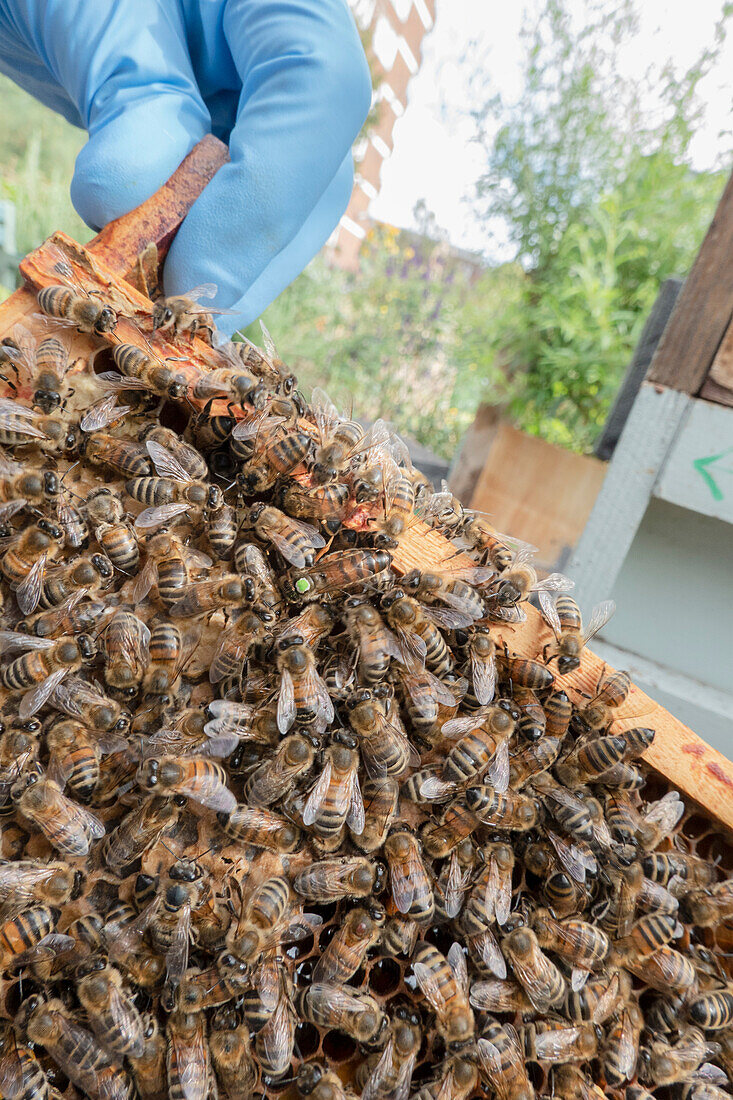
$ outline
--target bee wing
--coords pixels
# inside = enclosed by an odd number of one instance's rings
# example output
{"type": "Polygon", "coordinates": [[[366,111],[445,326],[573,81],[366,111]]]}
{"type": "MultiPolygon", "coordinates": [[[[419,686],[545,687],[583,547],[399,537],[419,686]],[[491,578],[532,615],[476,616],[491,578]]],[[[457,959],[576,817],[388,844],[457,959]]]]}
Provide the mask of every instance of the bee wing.
{"type": "Polygon", "coordinates": [[[157,565],[153,558],[148,558],[143,567],[134,579],[130,594],[130,600],[134,607],[140,604],[145,599],[156,582],[157,578],[157,565]]]}
{"type": "Polygon", "coordinates": [[[287,944],[297,942],[310,936],[323,924],[323,919],[319,914],[303,913],[295,917],[284,929],[282,927],[278,932],[281,944],[287,944]]]}
{"type": "Polygon", "coordinates": [[[467,966],[466,957],[460,943],[454,942],[448,952],[447,956],[447,960],[456,981],[460,989],[467,994],[469,987],[468,971],[467,966]]]}
{"type": "Polygon", "coordinates": [[[234,794],[216,776],[210,775],[195,776],[176,787],[178,792],[217,812],[232,813],[236,807],[237,803],[234,794]]]}
{"type": "Polygon", "coordinates": [[[496,752],[487,770],[487,774],[495,790],[500,793],[505,793],[509,787],[510,771],[510,765],[509,742],[507,738],[500,742],[496,752]]]}
{"type": "Polygon", "coordinates": [[[306,566],[306,559],[300,548],[290,544],[283,535],[276,531],[272,530],[268,530],[266,536],[287,561],[297,569],[304,569],[306,566]]]}
{"type": "Polygon", "coordinates": [[[209,1058],[205,1036],[205,1026],[196,1027],[192,1037],[188,1032],[185,1039],[173,1028],[167,1028],[167,1036],[170,1046],[175,1049],[175,1062],[178,1068],[179,1083],[182,1100],[202,1100],[209,1095],[209,1058]]]}
{"type": "Polygon", "coordinates": [[[159,476],[188,484],[192,481],[191,476],[174,455],[164,446],[153,440],[146,440],[146,447],[159,476]]]}
{"type": "MultiPolygon", "coordinates": [[[[14,1031],[7,1031],[3,1046],[3,1054],[0,1060],[0,1090],[8,1100],[21,1100],[24,1096],[33,1095],[35,1089],[31,1089],[30,1075],[36,1071],[36,1065],[27,1066],[21,1061],[18,1050],[18,1046],[14,1031]]],[[[32,1055],[33,1063],[36,1055],[32,1055]]]]}
{"type": "Polygon", "coordinates": [[[262,1047],[267,1064],[277,1072],[283,1072],[290,1064],[292,1054],[295,1031],[293,1015],[287,996],[281,996],[273,1014],[258,1034],[258,1039],[262,1047]]]}
{"type": "Polygon", "coordinates": [[[263,960],[258,966],[253,978],[255,987],[259,998],[263,1006],[270,1012],[274,1011],[279,999],[281,982],[280,973],[274,958],[270,957],[263,960]]]}
{"type": "Polygon", "coordinates": [[[620,981],[618,971],[612,975],[612,976],[605,989],[598,998],[594,1007],[591,1018],[593,1023],[602,1023],[607,1019],[614,1007],[618,999],[619,993],[620,981]]]}
{"type": "Polygon", "coordinates": [[[352,774],[351,785],[349,810],[346,819],[346,823],[355,835],[362,835],[365,825],[365,810],[358,777],[358,771],[355,769],[352,774]]]}
{"type": "MultiPolygon", "coordinates": [[[[28,437],[28,438],[47,439],[47,434],[30,422],[19,425],[16,420],[18,414],[18,410],[12,410],[1,407],[12,403],[3,401],[0,405],[0,428],[13,431],[28,437]]],[[[32,416],[32,410],[26,410],[32,416]]]]}
{"type": "Polygon", "coordinates": [[[144,1043],[142,1031],[139,1026],[137,1017],[132,1012],[129,1004],[115,985],[111,984],[109,988],[109,998],[107,1006],[107,1010],[114,1025],[125,1039],[133,1044],[129,1054],[134,1057],[138,1056],[143,1053],[144,1043]]]}
{"type": "Polygon", "coordinates": [[[499,944],[491,930],[487,929],[474,938],[472,942],[475,949],[484,965],[498,978],[504,980],[507,976],[507,966],[499,944]]]}
{"type": "Polygon", "coordinates": [[[264,323],[260,320],[260,325],[262,333],[264,345],[267,356],[270,360],[277,360],[279,357],[273,340],[269,332],[264,323]]]}
{"type": "Polygon", "coordinates": [[[480,712],[476,712],[473,716],[461,716],[449,720],[442,725],[441,731],[445,737],[452,738],[457,738],[481,727],[483,717],[480,712]]]}
{"type": "Polygon", "coordinates": [[[419,881],[425,877],[425,873],[422,863],[413,848],[404,864],[390,861],[389,866],[391,889],[395,905],[399,912],[404,914],[408,913],[413,903],[419,881]]]}
{"type": "Polygon", "coordinates": [[[326,796],[331,780],[332,768],[330,760],[327,760],[323,770],[316,783],[312,789],[306,801],[303,813],[303,821],[305,825],[312,825],[316,819],[320,808],[326,796]]]}
{"type": "Polygon", "coordinates": [[[12,631],[0,630],[0,653],[6,654],[31,650],[42,650],[50,648],[55,644],[52,639],[38,638],[34,636],[12,631]]]}
{"type": "Polygon", "coordinates": [[[607,600],[601,602],[594,608],[589,621],[583,634],[583,645],[586,645],[592,638],[597,633],[603,628],[613,615],[616,609],[615,601],[611,600],[607,600]]]}
{"type": "Polygon", "coordinates": [[[479,1059],[487,1074],[491,1078],[497,1076],[502,1079],[506,1076],[511,1080],[517,1075],[525,1076],[524,1059],[518,1034],[511,1024],[503,1024],[502,1027],[507,1036],[509,1041],[500,1047],[485,1038],[480,1038],[476,1045],[479,1059]]]}
{"type": "Polygon", "coordinates": [[[293,678],[288,669],[283,669],[281,676],[280,689],[278,694],[277,713],[277,723],[280,733],[284,735],[293,724],[296,717],[296,709],[293,678]]]}
{"type": "Polygon", "coordinates": [[[80,424],[82,431],[91,432],[99,430],[105,427],[124,416],[131,411],[132,406],[117,406],[117,394],[113,393],[106,397],[89,408],[81,419],[80,424]]]}
{"type": "MultiPolygon", "coordinates": [[[[126,617],[123,621],[124,625],[119,634],[118,642],[121,660],[130,665],[142,665],[147,663],[147,652],[150,640],[150,631],[146,624],[139,620],[136,627],[131,628],[126,617]]],[[[107,632],[111,628],[114,622],[114,618],[107,626],[107,632]]]]}
{"type": "Polygon", "coordinates": [[[417,961],[412,964],[414,976],[423,994],[438,1015],[444,1011],[447,1003],[440,984],[436,979],[431,969],[421,962],[417,961]]]}
{"type": "Polygon", "coordinates": [[[206,570],[213,566],[213,559],[207,554],[195,548],[187,547],[183,547],[183,554],[189,566],[201,570],[206,570]]]}
{"type": "Polygon", "coordinates": [[[0,505],[0,520],[6,520],[10,518],[25,507],[28,502],[23,498],[18,498],[4,503],[0,505]]]}
{"type": "Polygon", "coordinates": [[[25,615],[29,615],[36,609],[42,592],[47,556],[44,552],[35,562],[27,575],[16,590],[16,599],[21,612],[25,615]]]}
{"type": "Polygon", "coordinates": [[[252,733],[252,721],[255,711],[253,704],[239,703],[233,703],[223,700],[217,700],[209,705],[209,710],[215,717],[204,726],[204,733],[211,738],[233,735],[239,740],[247,739],[252,733]],[[221,705],[215,708],[216,703],[221,705]]]}
{"type": "Polygon", "coordinates": [[[677,791],[670,791],[662,798],[651,804],[642,816],[645,823],[659,824],[667,833],[677,825],[684,813],[685,806],[677,791]]]}
{"type": "Polygon", "coordinates": [[[469,873],[462,872],[456,851],[454,850],[451,854],[449,865],[448,879],[444,893],[444,907],[447,914],[451,919],[455,919],[460,912],[470,877],[469,873]]]}
{"type": "Polygon", "coordinates": [[[56,670],[42,682],[23,695],[18,710],[19,717],[23,720],[30,718],[43,706],[56,688],[68,673],[67,667],[56,670]]]}
{"type": "Polygon", "coordinates": [[[325,684],[315,668],[310,668],[306,673],[304,677],[307,692],[317,701],[317,712],[319,716],[323,718],[330,724],[334,718],[334,713],[333,704],[325,684]]]}
{"type": "Polygon", "coordinates": [[[498,1012],[511,1011],[510,1005],[515,987],[513,983],[498,979],[491,979],[472,983],[469,998],[471,1005],[476,1008],[490,1012],[498,1012]]]}
{"type": "Polygon", "coordinates": [[[338,411],[326,393],[319,387],[313,388],[310,405],[322,443],[327,438],[331,430],[339,420],[338,411]]]}
{"type": "Polygon", "coordinates": [[[210,283],[204,283],[195,287],[181,296],[189,299],[195,302],[202,298],[212,299],[216,296],[218,288],[216,284],[210,283]]]}
{"type": "Polygon", "coordinates": [[[495,661],[493,655],[486,659],[476,659],[473,654],[470,661],[471,675],[475,695],[479,703],[483,706],[490,704],[495,695],[497,673],[495,661]]]}
{"type": "Polygon", "coordinates": [[[427,649],[425,641],[417,634],[410,631],[406,631],[398,627],[396,633],[397,651],[392,655],[408,667],[413,666],[422,669],[425,664],[427,649]]]}
{"type": "Polygon", "coordinates": [[[456,784],[445,781],[437,776],[430,776],[423,781],[420,786],[420,794],[424,799],[435,802],[440,802],[445,801],[456,791],[456,784]]]}
{"type": "Polygon", "coordinates": [[[552,1028],[545,1032],[536,1033],[535,1040],[537,1057],[538,1061],[548,1061],[553,1062],[565,1060],[571,1053],[581,1033],[580,1028],[573,1026],[566,1027],[562,1026],[552,1028]]]}
{"type": "Polygon", "coordinates": [[[585,850],[573,843],[565,840],[547,828],[546,834],[557,854],[559,861],[572,879],[583,885],[587,871],[594,875],[598,869],[597,861],[590,850],[585,850]]]}
{"type": "Polygon", "coordinates": [[[139,529],[151,529],[169,522],[179,516],[190,510],[190,506],[187,502],[183,502],[163,504],[159,506],[147,508],[140,512],[134,521],[134,526],[139,529]]]}
{"type": "Polygon", "coordinates": [[[555,636],[559,638],[562,632],[562,627],[556,607],[556,593],[543,590],[539,590],[537,594],[540,611],[542,616],[554,632],[555,636]]]}
{"type": "Polygon", "coordinates": [[[395,1043],[391,1039],[386,1046],[365,1084],[361,1094],[361,1100],[379,1100],[392,1093],[384,1090],[383,1083],[388,1082],[392,1066],[392,1057],[395,1043]]]}
{"type": "Polygon", "coordinates": [[[173,938],[165,956],[166,966],[166,981],[175,986],[179,985],[188,966],[189,948],[191,933],[191,905],[185,904],[179,914],[173,938]]]}
{"type": "Polygon", "coordinates": [[[585,985],[590,975],[590,971],[579,968],[572,968],[571,973],[571,987],[572,991],[576,992],[582,989],[585,985]]]}
{"type": "Polygon", "coordinates": [[[490,860],[486,891],[486,908],[488,913],[493,915],[499,925],[503,926],[508,921],[510,913],[512,892],[512,871],[502,871],[493,855],[490,860]]]}

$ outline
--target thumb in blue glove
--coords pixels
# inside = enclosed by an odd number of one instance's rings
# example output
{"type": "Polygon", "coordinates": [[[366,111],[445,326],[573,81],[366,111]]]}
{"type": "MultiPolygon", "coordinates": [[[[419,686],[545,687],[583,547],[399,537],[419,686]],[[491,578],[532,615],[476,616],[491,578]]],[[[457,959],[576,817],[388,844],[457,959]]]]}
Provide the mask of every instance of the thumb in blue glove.
{"type": "Polygon", "coordinates": [[[197,283],[214,282],[219,289],[215,305],[236,311],[220,323],[227,332],[252,321],[300,271],[323,244],[347,205],[353,181],[350,148],[371,103],[369,73],[355,26],[343,0],[0,0],[0,69],[42,101],[90,133],[77,162],[70,195],[79,213],[94,229],[132,209],[162,185],[198,140],[211,130],[229,144],[231,160],[215,176],[190,211],[171,248],[164,274],[167,293],[182,293],[197,283]]]}

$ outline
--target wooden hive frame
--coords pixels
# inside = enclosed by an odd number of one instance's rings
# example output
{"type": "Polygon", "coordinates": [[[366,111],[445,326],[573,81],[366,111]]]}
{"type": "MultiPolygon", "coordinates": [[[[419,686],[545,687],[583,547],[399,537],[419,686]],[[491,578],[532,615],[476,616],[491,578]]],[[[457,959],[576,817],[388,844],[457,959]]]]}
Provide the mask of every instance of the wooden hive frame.
{"type": "MultiPolygon", "coordinates": [[[[129,302],[131,312],[150,313],[150,301],[131,284],[136,258],[148,242],[155,241],[162,262],[173,237],[193,202],[228,156],[225,146],[210,135],[196,146],[167,183],[139,208],[109,224],[85,248],[60,233],[49,239],[62,249],[89,287],[96,285],[102,294],[113,293],[129,302]]],[[[733,764],[634,685],[625,703],[618,710],[615,728],[622,730],[641,724],[655,728],[656,740],[643,756],[648,765],[670,785],[701,807],[705,816],[727,832],[733,831],[733,764]]],[[[53,270],[56,259],[46,243],[23,259],[20,269],[28,285],[18,289],[0,308],[0,339],[8,335],[16,322],[27,322],[38,309],[35,291],[59,281],[53,270]]],[[[475,564],[438,532],[416,522],[394,552],[394,566],[400,574],[414,568],[425,569],[475,564]]],[[[538,613],[528,606],[526,622],[518,625],[497,625],[492,630],[499,641],[529,657],[539,654],[553,635],[538,613]]],[[[609,666],[587,649],[578,671],[557,679],[574,701],[593,694],[599,680],[609,666]]],[[[190,373],[207,369],[207,346],[194,338],[187,358],[180,361],[181,351],[170,346],[170,355],[179,358],[175,369],[190,373]]],[[[142,335],[131,321],[121,316],[117,328],[117,338],[144,346],[142,335]]],[[[157,341],[163,353],[168,350],[165,342],[157,341]]],[[[30,395],[21,390],[16,396],[27,399],[30,395]]]]}

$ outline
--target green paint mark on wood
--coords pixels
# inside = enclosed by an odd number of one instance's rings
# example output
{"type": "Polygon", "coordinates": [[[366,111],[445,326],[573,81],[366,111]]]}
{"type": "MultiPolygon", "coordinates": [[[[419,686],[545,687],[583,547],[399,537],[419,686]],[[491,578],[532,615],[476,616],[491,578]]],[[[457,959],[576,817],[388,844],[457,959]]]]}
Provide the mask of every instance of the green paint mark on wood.
{"type": "MultiPolygon", "coordinates": [[[[717,463],[727,455],[733,452],[733,446],[723,451],[713,455],[699,458],[693,461],[693,467],[700,475],[709,489],[712,496],[715,501],[722,501],[724,498],[724,494],[714,477],[709,468],[717,463]]],[[[716,467],[715,474],[717,475],[721,473],[733,473],[732,469],[724,467],[716,467]]]]}

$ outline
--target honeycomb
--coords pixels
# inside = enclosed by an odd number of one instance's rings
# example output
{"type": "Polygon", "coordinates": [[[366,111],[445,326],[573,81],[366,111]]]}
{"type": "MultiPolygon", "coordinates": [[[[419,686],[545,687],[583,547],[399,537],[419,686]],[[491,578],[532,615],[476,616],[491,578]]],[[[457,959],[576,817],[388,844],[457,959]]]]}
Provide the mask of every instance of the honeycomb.
{"type": "MultiPolygon", "coordinates": [[[[9,431],[47,423],[18,411],[37,400],[36,362],[23,348],[24,332],[1,333],[6,338],[3,367],[5,406],[0,407],[0,439],[5,454],[0,495],[0,521],[5,524],[2,560],[2,618],[0,678],[5,685],[0,701],[0,754],[0,899],[0,958],[6,961],[0,981],[0,1016],[6,1022],[0,1043],[0,1095],[23,1096],[14,1067],[19,1043],[31,1051],[49,1086],[68,1098],[83,1095],[113,1100],[132,1093],[134,1076],[143,1100],[168,1094],[193,1100],[214,1094],[214,1071],[208,1063],[199,1082],[186,1090],[169,1069],[169,1078],[153,1086],[137,1078],[134,1060],[118,1054],[94,1013],[83,1005],[80,990],[89,964],[110,965],[119,975],[131,1016],[155,1020],[169,1044],[182,1012],[183,982],[200,971],[224,974],[227,951],[244,965],[246,976],[225,998],[195,1016],[210,1042],[215,1015],[222,1004],[234,1006],[240,1019],[256,993],[270,1021],[282,1005],[289,1030],[287,1065],[275,1073],[264,1067],[257,1031],[248,1015],[251,1083],[227,1090],[219,1081],[219,1095],[260,1097],[313,1095],[315,1100],[336,1096],[317,1083],[311,1092],[302,1071],[315,1063],[336,1074],[346,1092],[363,1090],[368,1100],[420,1094],[420,1100],[438,1095],[441,1072],[460,1060],[476,1068],[474,1085],[462,1089],[455,1081],[442,1091],[441,1100],[491,1095],[523,1100],[534,1095],[581,1095],[571,1067],[579,1067],[591,1095],[623,1096],[639,1080],[658,1096],[669,1095],[664,1081],[658,1091],[650,1060],[658,1042],[691,1041],[688,1008],[697,995],[724,989],[729,977],[732,934],[724,896],[720,919],[700,927],[689,917],[686,883],[669,883],[681,922],[668,941],[694,967],[694,981],[678,1008],[678,1019],[665,1031],[656,1019],[669,994],[643,982],[651,953],[635,955],[622,944],[621,922],[606,911],[622,871],[652,852],[684,853],[704,861],[711,887],[733,876],[733,853],[728,836],[715,827],[705,809],[688,801],[679,817],[673,789],[639,760],[644,745],[617,737],[616,700],[611,693],[612,669],[600,679],[590,700],[574,692],[572,713],[558,732],[554,757],[518,779],[516,770],[523,754],[552,740],[543,725],[551,719],[550,700],[564,687],[551,635],[542,661],[533,653],[511,652],[512,629],[532,592],[557,593],[557,582],[543,582],[532,570],[525,553],[513,542],[503,547],[507,560],[492,560],[489,543],[474,547],[477,569],[469,574],[449,562],[442,595],[432,596],[427,574],[400,576],[387,555],[418,516],[465,548],[466,516],[448,493],[435,494],[412,467],[403,449],[385,427],[364,441],[360,429],[346,425],[357,437],[357,446],[327,485],[343,484],[348,496],[335,524],[323,520],[319,532],[311,527],[311,554],[321,565],[299,567],[291,543],[274,540],[256,521],[254,509],[263,502],[287,512],[288,491],[309,491],[321,484],[315,455],[323,444],[324,399],[313,397],[311,405],[298,404],[287,370],[272,350],[248,349],[237,377],[250,378],[249,400],[232,394],[226,402],[205,378],[192,375],[188,355],[194,344],[212,370],[221,369],[221,355],[202,341],[208,321],[204,318],[195,341],[187,330],[160,338],[136,301],[129,302],[118,286],[114,297],[120,332],[137,332],[156,367],[175,372],[180,359],[185,397],[174,402],[150,393],[151,385],[132,387],[128,375],[112,383],[107,372],[120,369],[124,361],[112,338],[69,332],[70,354],[62,380],[63,402],[59,413],[73,428],[73,440],[61,454],[36,435],[19,442],[9,431]],[[596,1048],[583,1059],[571,1051],[542,1058],[533,1047],[545,1024],[572,1023],[562,1002],[555,999],[549,1011],[536,1003],[517,1011],[484,1010],[471,992],[471,1009],[453,973],[457,943],[473,989],[497,975],[500,962],[481,951],[464,926],[466,903],[482,873],[503,845],[511,846],[514,861],[507,884],[506,915],[487,919],[506,973],[524,997],[540,996],[507,954],[506,937],[536,924],[538,906],[548,907],[544,876],[526,866],[528,847],[542,843],[551,856],[550,867],[564,873],[573,861],[590,859],[586,894],[575,885],[580,901],[570,914],[610,929],[615,961],[594,964],[595,971],[629,974],[630,1000],[640,1007],[645,1022],[639,1038],[642,1052],[617,1089],[609,1079],[605,1048],[624,1008],[621,999],[595,1029],[596,1048]],[[359,705],[370,706],[383,740],[407,752],[403,764],[393,769],[400,786],[399,806],[386,837],[407,833],[423,867],[429,890],[444,908],[416,926],[417,945],[431,944],[441,955],[451,991],[447,1008],[430,990],[424,969],[411,953],[390,951],[382,931],[341,988],[375,998],[382,1016],[376,1039],[360,1043],[332,1017],[328,1027],[304,1019],[303,998],[314,985],[316,964],[355,907],[376,902],[383,907],[385,921],[404,916],[411,904],[400,902],[397,867],[386,858],[383,841],[371,852],[359,846],[360,831],[342,806],[334,843],[319,817],[323,796],[311,815],[308,806],[328,767],[336,769],[337,751],[356,754],[354,772],[362,781],[385,775],[387,767],[374,762],[382,745],[369,742],[355,717],[359,705]],[[51,670],[35,659],[22,666],[34,670],[29,683],[15,683],[21,672],[10,672],[32,628],[21,577],[12,571],[9,555],[24,547],[22,531],[41,516],[52,521],[60,517],[54,499],[17,504],[17,477],[38,467],[55,474],[60,485],[56,495],[75,505],[82,516],[89,512],[91,495],[103,488],[124,503],[124,516],[138,544],[141,566],[131,575],[117,567],[109,580],[84,589],[79,607],[95,596],[105,607],[94,630],[98,652],[72,674],[70,693],[49,692],[31,708],[28,700],[51,670]],[[91,458],[103,432],[116,444],[138,445],[145,462],[155,461],[147,477],[163,479],[161,452],[139,445],[140,431],[152,423],[167,428],[205,456],[209,472],[206,484],[218,486],[234,517],[234,533],[223,551],[215,545],[205,512],[192,500],[174,515],[160,512],[154,524],[145,519],[145,507],[160,508],[160,501],[134,496],[130,481],[111,465],[91,458]],[[249,805],[252,770],[270,761],[285,737],[297,736],[311,744],[312,760],[302,775],[266,804],[284,827],[301,831],[294,850],[232,837],[224,829],[233,812],[229,797],[240,807],[249,805]],[[183,639],[170,691],[157,693],[141,689],[142,670],[129,691],[111,683],[112,650],[107,629],[113,615],[133,613],[147,633],[169,620],[180,623],[183,639]],[[150,764],[167,757],[163,748],[174,733],[187,748],[171,753],[177,767],[187,752],[204,761],[211,786],[174,784],[167,797],[177,808],[170,824],[156,831],[121,868],[110,869],[104,843],[152,791],[150,764]],[[85,796],[78,793],[72,771],[55,755],[48,739],[61,715],[75,718],[74,702],[86,684],[95,684],[119,714],[130,711],[121,744],[103,726],[85,718],[81,724],[99,740],[99,777],[85,796]],[[440,675],[424,673],[430,646],[408,658],[407,641],[389,632],[382,670],[376,674],[364,658],[365,637],[350,625],[361,607],[372,608],[383,628],[397,597],[414,603],[436,628],[447,648],[440,675]],[[52,933],[27,951],[20,950],[16,935],[32,933],[28,915],[35,892],[14,899],[22,869],[32,860],[35,869],[60,861],[79,874],[54,920],[52,933]],[[256,955],[246,955],[240,936],[258,888],[279,876],[289,880],[289,912],[296,922],[305,914],[312,918],[304,936],[285,930],[273,941],[262,931],[256,955]],[[209,554],[208,560],[189,558],[180,605],[161,600],[161,572],[142,596],[136,584],[152,555],[151,540],[161,528],[181,537],[188,551],[209,554]],[[92,1077],[77,1076],[58,1056],[58,1045],[44,1045],[28,1018],[51,997],[57,1014],[82,1029],[96,1067],[92,1077]],[[373,890],[342,890],[338,900],[309,896],[295,884],[319,861],[341,857],[362,861],[373,876],[373,890]],[[286,712],[286,654],[292,649],[311,655],[327,686],[334,717],[325,717],[325,703],[300,694],[289,721],[279,717],[286,712]],[[44,785],[58,819],[69,811],[94,814],[104,832],[87,836],[87,852],[77,853],[51,822],[54,813],[35,811],[26,793],[30,777],[44,785]],[[312,581],[333,557],[360,551],[375,567],[365,576],[318,589],[316,601],[297,584],[312,581]],[[243,541],[257,546],[279,594],[274,618],[264,618],[262,578],[248,568],[237,568],[237,548],[243,541]],[[403,1078],[389,1082],[378,1068],[400,1040],[400,1020],[412,1018],[419,1037],[403,1078]],[[211,671],[223,649],[252,614],[261,619],[262,633],[236,657],[234,675],[212,676],[211,671]],[[634,823],[630,840],[614,830],[603,834],[606,794],[624,789],[624,782],[632,788],[624,797],[634,823]],[[503,1084],[492,1064],[495,1031],[511,1038],[516,1033],[515,1055],[523,1069],[513,1085],[503,1084]],[[277,467],[261,438],[279,441],[295,428],[306,434],[307,456],[289,467],[277,467]],[[164,942],[165,915],[170,909],[188,947],[186,964],[173,980],[175,944],[164,942]],[[432,830],[454,811],[465,836],[436,855],[432,830]],[[204,886],[195,903],[181,903],[174,869],[194,869],[204,886]],[[298,626],[311,640],[297,642],[287,635],[292,619],[309,608],[328,612],[325,626],[298,626]],[[242,594],[214,605],[198,603],[219,579],[232,578],[237,572],[242,594]],[[235,723],[241,743],[217,754],[210,745],[231,720],[232,708],[243,707],[248,715],[235,723]],[[197,732],[200,757],[180,737],[184,713],[202,716],[217,730],[197,732]],[[449,1039],[445,1019],[454,1003],[470,1015],[472,1032],[466,1040],[449,1039]],[[479,699],[478,644],[491,638],[492,687],[479,699]],[[266,1002],[259,986],[274,959],[284,975],[275,1001],[266,1002]],[[533,816],[523,827],[502,802],[520,791],[533,816]],[[151,955],[161,966],[160,974],[145,985],[138,981],[137,956],[151,955]],[[240,476],[272,463],[273,475],[257,493],[240,476]],[[14,752],[20,720],[38,723],[29,747],[14,752]],[[366,492],[368,465],[377,451],[382,478],[376,492],[366,492]],[[647,843],[643,831],[658,819],[644,817],[655,806],[665,824],[647,843]],[[97,916],[101,927],[88,942],[82,938],[82,920],[97,916]],[[271,708],[269,733],[253,736],[255,719],[271,708]],[[102,426],[82,428],[87,417],[105,401],[102,426]],[[122,1074],[113,1090],[100,1085],[98,1076],[106,1070],[122,1074]],[[409,508],[397,508],[395,483],[409,496],[409,508]],[[120,904],[131,914],[129,926],[114,924],[120,904]],[[237,421],[255,425],[250,433],[232,434],[237,421]],[[518,586],[517,573],[525,577],[524,587],[509,599],[507,586],[518,586]],[[486,736],[479,746],[465,747],[478,730],[486,736]],[[456,781],[457,746],[462,746],[461,776],[456,781]],[[621,778],[612,775],[614,765],[628,769],[621,778]],[[386,863],[384,880],[378,886],[379,864],[386,863]],[[285,418],[295,407],[297,414],[289,428],[285,418]],[[465,719],[459,730],[450,731],[450,722],[465,719]],[[591,817],[591,806],[602,810],[600,821],[591,817]],[[571,1066],[567,1079],[559,1070],[571,1066]],[[124,415],[117,408],[130,404],[124,415]]],[[[733,1005],[724,1027],[708,1027],[698,1034],[699,1057],[668,1084],[689,1084],[691,1098],[705,1080],[698,1076],[700,1065],[712,1064],[706,1086],[726,1086],[730,1054],[717,1040],[726,1037],[733,1022],[733,1005]]],[[[93,264],[84,265],[78,248],[55,265],[56,276],[72,285],[95,285],[93,264]]],[[[100,530],[92,523],[87,545],[68,546],[48,566],[47,577],[53,581],[54,569],[101,551],[100,530]]],[[[561,981],[564,997],[574,977],[566,954],[550,945],[543,950],[561,981]]],[[[150,661],[149,641],[139,646],[127,637],[123,664],[150,661]]],[[[38,346],[49,331],[57,335],[68,330],[58,324],[25,318],[38,346]]],[[[639,905],[635,897],[625,930],[653,904],[639,905]]],[[[60,603],[43,589],[43,600],[51,612],[60,603]]],[[[573,608],[556,599],[550,605],[572,616],[573,608]]],[[[354,777],[346,804],[355,813],[354,777]]],[[[88,824],[71,828],[75,843],[88,824]]],[[[290,681],[300,683],[294,664],[290,681]]],[[[654,732],[638,727],[648,741],[654,732]]],[[[491,533],[494,543],[505,537],[491,533]]]]}

